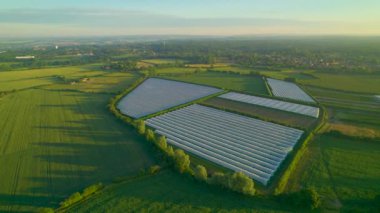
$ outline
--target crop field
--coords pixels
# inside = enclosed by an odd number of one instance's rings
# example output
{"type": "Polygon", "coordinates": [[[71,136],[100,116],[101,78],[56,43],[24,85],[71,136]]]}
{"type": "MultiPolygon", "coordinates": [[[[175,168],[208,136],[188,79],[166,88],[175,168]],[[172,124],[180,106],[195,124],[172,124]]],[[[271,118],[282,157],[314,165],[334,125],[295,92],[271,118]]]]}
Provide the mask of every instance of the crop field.
{"type": "Polygon", "coordinates": [[[202,102],[204,105],[216,108],[233,112],[241,113],[248,116],[261,119],[262,120],[276,123],[296,128],[310,130],[315,124],[317,120],[311,117],[287,112],[283,111],[255,105],[230,100],[217,97],[215,97],[202,102]]]}
{"type": "Polygon", "coordinates": [[[300,138],[303,133],[303,131],[267,122],[223,111],[199,105],[191,105],[191,106],[146,120],[146,124],[155,129],[156,133],[167,137],[168,143],[172,144],[189,152],[227,168],[236,171],[242,171],[257,181],[265,185],[300,138]]]}
{"type": "Polygon", "coordinates": [[[290,205],[283,205],[273,200],[259,196],[251,197],[240,195],[218,187],[200,183],[186,177],[174,171],[166,170],[155,175],[142,178],[115,185],[103,191],[98,195],[94,196],[79,205],[75,205],[67,211],[76,213],[87,212],[125,212],[126,208],[130,212],[184,212],[188,213],[197,212],[252,212],[252,208],[260,212],[290,212],[295,210],[288,207],[290,205]]]}
{"type": "Polygon", "coordinates": [[[280,97],[296,100],[301,101],[314,103],[315,101],[299,87],[295,84],[290,82],[283,81],[269,78],[267,78],[267,81],[272,90],[273,95],[280,97]]]}
{"type": "Polygon", "coordinates": [[[289,190],[296,190],[306,185],[307,186],[315,187],[318,192],[324,195],[323,200],[323,209],[343,212],[347,211],[360,212],[376,212],[374,209],[377,204],[374,199],[379,194],[380,188],[380,170],[379,166],[380,156],[380,143],[379,139],[369,141],[342,136],[337,136],[328,133],[320,136],[310,145],[306,154],[301,161],[300,165],[297,170],[290,179],[289,190]]]}
{"type": "Polygon", "coordinates": [[[378,85],[380,81],[380,75],[378,74],[332,74],[318,73],[314,73],[315,79],[303,79],[299,81],[303,84],[321,87],[324,88],[344,91],[351,92],[349,91],[355,92],[366,93],[378,95],[380,94],[380,88],[378,85]]]}
{"type": "Polygon", "coordinates": [[[235,74],[222,73],[208,72],[203,72],[194,74],[181,76],[170,76],[165,78],[183,81],[213,86],[225,89],[240,91],[256,94],[269,95],[264,81],[261,77],[255,76],[246,76],[235,74]]]}
{"type": "Polygon", "coordinates": [[[62,83],[62,79],[58,77],[60,76],[68,80],[72,80],[79,79],[85,77],[95,76],[107,73],[99,70],[96,66],[85,65],[87,66],[66,67],[54,68],[36,69],[32,70],[10,71],[6,71],[0,72],[0,91],[5,91],[29,88],[37,86],[46,85],[57,83],[62,83]]]}
{"type": "Polygon", "coordinates": [[[145,59],[141,61],[143,62],[156,65],[171,64],[179,63],[183,63],[185,62],[184,60],[172,59],[145,59]]]}
{"type": "Polygon", "coordinates": [[[136,118],[142,117],[151,114],[198,99],[216,93],[223,91],[216,88],[168,80],[155,78],[150,78],[145,81],[120,101],[117,106],[123,114],[136,118]]]}
{"type": "MultiPolygon", "coordinates": [[[[110,82],[109,87],[105,84],[94,93],[83,92],[85,86],[90,84],[83,84],[79,90],[72,90],[72,85],[50,85],[11,93],[4,96],[0,100],[0,126],[1,130],[0,141],[0,211],[32,212],[41,207],[57,207],[59,202],[71,194],[99,181],[106,183],[117,177],[133,175],[155,163],[153,151],[135,131],[117,120],[105,108],[113,94],[103,93],[115,85],[110,82]]],[[[128,78],[119,78],[119,84],[126,86],[132,81],[128,78]]],[[[14,87],[18,87],[17,79],[14,80],[14,87]]],[[[74,73],[75,77],[82,74],[74,73]]],[[[18,78],[24,78],[21,74],[18,78]]]]}
{"type": "Polygon", "coordinates": [[[238,93],[232,92],[218,96],[221,98],[247,103],[261,106],[276,109],[294,113],[313,117],[318,118],[319,114],[319,108],[310,106],[293,103],[289,102],[281,101],[273,99],[265,98],[238,93]]]}

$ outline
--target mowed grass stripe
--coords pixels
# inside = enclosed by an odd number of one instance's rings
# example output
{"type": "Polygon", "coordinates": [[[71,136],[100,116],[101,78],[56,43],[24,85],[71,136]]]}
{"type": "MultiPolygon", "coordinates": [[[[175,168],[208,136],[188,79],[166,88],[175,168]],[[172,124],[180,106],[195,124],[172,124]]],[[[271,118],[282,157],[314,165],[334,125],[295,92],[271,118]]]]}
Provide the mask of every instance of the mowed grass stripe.
{"type": "Polygon", "coordinates": [[[32,89],[14,93],[4,97],[0,106],[0,116],[5,119],[0,120],[0,126],[6,134],[0,134],[0,163],[3,167],[0,171],[0,211],[32,211],[41,206],[57,206],[59,201],[76,191],[96,182],[103,181],[110,181],[116,177],[136,174],[142,168],[147,168],[155,162],[151,148],[145,143],[141,143],[141,138],[130,128],[119,122],[107,111],[106,106],[111,95],[62,91],[51,91],[44,89],[32,89]]]}

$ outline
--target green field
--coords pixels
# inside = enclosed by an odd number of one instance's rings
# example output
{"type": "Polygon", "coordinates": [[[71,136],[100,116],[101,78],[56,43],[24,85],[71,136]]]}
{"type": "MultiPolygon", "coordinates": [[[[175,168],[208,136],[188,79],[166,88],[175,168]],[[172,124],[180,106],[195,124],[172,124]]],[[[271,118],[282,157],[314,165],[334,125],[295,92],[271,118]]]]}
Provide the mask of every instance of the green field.
{"type": "Polygon", "coordinates": [[[112,186],[101,193],[91,198],[87,201],[71,208],[68,212],[164,212],[231,212],[251,212],[254,210],[260,212],[289,212],[292,210],[286,205],[282,205],[272,199],[263,196],[249,197],[228,191],[219,187],[197,182],[190,178],[169,170],[165,170],[154,176],[150,176],[130,181],[112,186]]]}
{"type": "Polygon", "coordinates": [[[217,87],[225,89],[232,90],[240,91],[249,93],[267,95],[269,94],[266,88],[265,83],[262,77],[254,76],[250,76],[222,73],[208,72],[206,73],[198,73],[190,75],[177,76],[173,76],[166,77],[169,79],[183,81],[192,83],[203,84],[217,87]]]}
{"type": "Polygon", "coordinates": [[[298,190],[300,187],[309,186],[315,187],[318,192],[323,196],[323,205],[325,209],[345,211],[353,211],[370,212],[374,206],[374,197],[380,193],[380,170],[379,166],[380,156],[380,140],[374,141],[367,141],[341,136],[337,136],[329,134],[325,134],[320,136],[309,145],[307,153],[300,162],[302,162],[293,176],[289,185],[289,190],[298,190]]]}
{"type": "Polygon", "coordinates": [[[380,88],[379,84],[380,80],[380,75],[376,74],[371,75],[367,74],[368,75],[352,74],[335,74],[315,73],[312,74],[317,78],[311,79],[302,79],[299,81],[303,84],[321,87],[331,89],[364,93],[376,94],[380,94],[380,88]]]}
{"type": "Polygon", "coordinates": [[[102,71],[96,66],[90,65],[85,66],[67,67],[49,68],[28,70],[16,71],[10,71],[0,72],[0,91],[5,91],[22,89],[29,88],[37,86],[46,85],[57,83],[61,83],[63,81],[57,76],[61,76],[67,78],[67,80],[74,80],[79,79],[84,77],[88,77],[106,74],[106,72],[102,71]]]}
{"type": "Polygon", "coordinates": [[[179,63],[183,63],[185,62],[184,60],[172,59],[144,59],[146,60],[142,60],[142,62],[148,63],[156,65],[171,64],[179,63]]]}
{"type": "MultiPolygon", "coordinates": [[[[0,126],[2,130],[0,136],[0,178],[0,211],[33,211],[42,206],[57,207],[60,201],[71,194],[87,186],[100,181],[106,183],[116,178],[136,174],[143,168],[147,168],[156,161],[151,148],[135,131],[116,119],[106,108],[109,100],[115,94],[107,94],[128,86],[135,77],[117,73],[106,75],[103,80],[99,77],[95,78],[95,82],[102,82],[95,89],[91,83],[85,83],[81,85],[55,84],[19,91],[5,95],[0,100],[0,126]]],[[[87,75],[87,70],[70,72],[69,67],[55,71],[52,69],[46,73],[42,71],[37,71],[41,76],[61,74],[71,78],[87,75]]],[[[16,75],[11,75],[14,80],[11,84],[4,83],[11,89],[24,87],[24,82],[17,80],[16,75]]],[[[30,70],[29,74],[38,77],[34,70],[30,70]]],[[[30,84],[41,85],[38,80],[30,84]]],[[[25,78],[24,74],[19,76],[20,80],[25,78]]],[[[22,74],[18,71],[13,74],[22,74]]]]}

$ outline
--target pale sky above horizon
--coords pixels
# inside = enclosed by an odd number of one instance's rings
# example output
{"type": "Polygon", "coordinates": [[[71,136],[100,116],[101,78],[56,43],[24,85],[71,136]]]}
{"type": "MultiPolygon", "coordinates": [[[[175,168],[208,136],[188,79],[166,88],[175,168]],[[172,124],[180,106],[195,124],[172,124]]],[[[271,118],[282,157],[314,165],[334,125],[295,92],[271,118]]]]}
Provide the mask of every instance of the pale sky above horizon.
{"type": "Polygon", "coordinates": [[[0,36],[4,37],[23,36],[60,36],[103,35],[136,35],[140,34],[155,35],[169,34],[186,35],[250,35],[261,34],[284,35],[380,35],[380,0],[320,0],[316,1],[306,0],[193,0],[111,0],[104,1],[98,0],[67,0],[63,1],[45,0],[2,0],[0,7],[0,36]]]}

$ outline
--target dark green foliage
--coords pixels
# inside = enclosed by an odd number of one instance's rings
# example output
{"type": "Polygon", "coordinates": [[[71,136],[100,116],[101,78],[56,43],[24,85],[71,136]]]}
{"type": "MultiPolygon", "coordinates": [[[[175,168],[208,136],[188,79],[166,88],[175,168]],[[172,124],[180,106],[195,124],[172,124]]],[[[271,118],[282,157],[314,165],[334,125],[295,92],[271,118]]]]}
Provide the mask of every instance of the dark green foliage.
{"type": "Polygon", "coordinates": [[[308,189],[304,189],[298,192],[282,195],[280,196],[280,200],[283,202],[291,205],[301,209],[307,209],[312,210],[317,209],[320,207],[321,203],[320,197],[318,193],[312,188],[308,189]]]}
{"type": "Polygon", "coordinates": [[[67,207],[81,200],[82,198],[81,194],[78,192],[77,192],[73,194],[69,197],[60,203],[60,206],[63,208],[67,207]]]}
{"type": "Polygon", "coordinates": [[[146,131],[146,140],[151,142],[155,142],[155,132],[154,134],[153,130],[149,129],[146,131]]]}
{"type": "Polygon", "coordinates": [[[216,172],[211,176],[212,177],[208,179],[209,181],[209,183],[222,186],[227,188],[229,187],[229,183],[228,176],[221,172],[216,172]]]}
{"type": "Polygon", "coordinates": [[[180,173],[183,173],[190,170],[190,159],[189,155],[186,154],[183,150],[177,149],[174,153],[174,159],[176,168],[178,169],[180,173]]]}
{"type": "Polygon", "coordinates": [[[154,174],[158,173],[161,169],[162,168],[158,165],[154,165],[149,168],[149,172],[150,174],[154,174]]]}
{"type": "Polygon", "coordinates": [[[38,213],[54,213],[55,212],[54,209],[50,208],[42,208],[38,210],[38,213]]]}
{"type": "Polygon", "coordinates": [[[141,120],[142,121],[138,121],[137,124],[137,129],[138,133],[142,135],[145,134],[146,129],[145,122],[141,120]]]}
{"type": "Polygon", "coordinates": [[[255,193],[254,184],[253,180],[243,173],[241,172],[236,172],[231,176],[229,181],[230,187],[232,190],[243,193],[244,194],[250,195],[254,195],[255,193]]]}
{"type": "Polygon", "coordinates": [[[84,189],[82,195],[84,197],[86,197],[100,190],[104,187],[102,183],[98,183],[93,185],[92,185],[84,189]]]}
{"type": "Polygon", "coordinates": [[[165,136],[160,136],[157,142],[157,146],[162,150],[166,151],[168,147],[167,143],[166,138],[165,136]]]}
{"type": "Polygon", "coordinates": [[[207,171],[207,170],[204,166],[200,165],[197,165],[194,171],[194,175],[196,179],[203,181],[207,181],[208,176],[207,171]]]}

